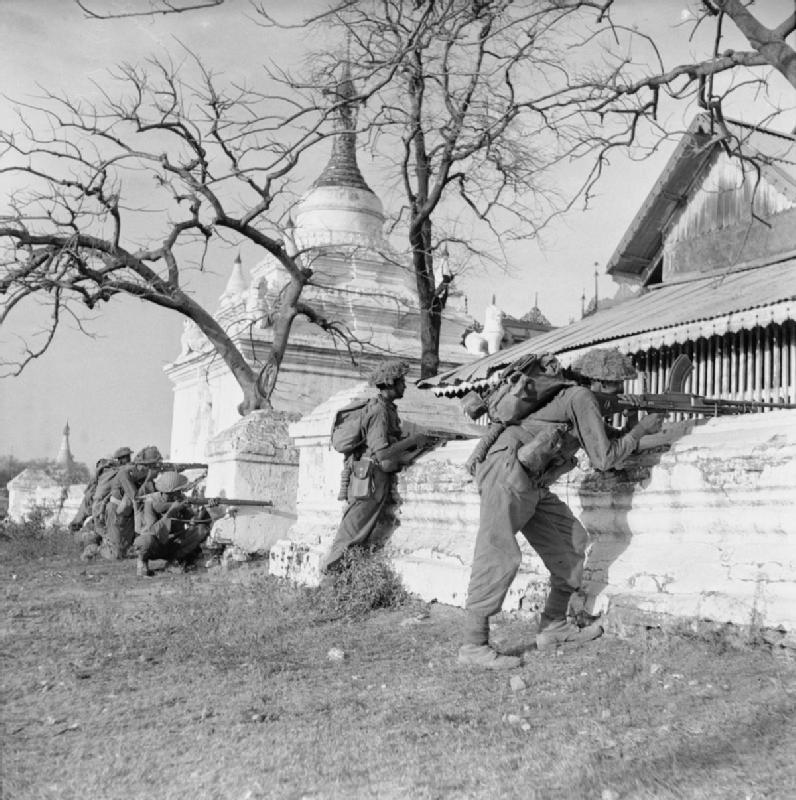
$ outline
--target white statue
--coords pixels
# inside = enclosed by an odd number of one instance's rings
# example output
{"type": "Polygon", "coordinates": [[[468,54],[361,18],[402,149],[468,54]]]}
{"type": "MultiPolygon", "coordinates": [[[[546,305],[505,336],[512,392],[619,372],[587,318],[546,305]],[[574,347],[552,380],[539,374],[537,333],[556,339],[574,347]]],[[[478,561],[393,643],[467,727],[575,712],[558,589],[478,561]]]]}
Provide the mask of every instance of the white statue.
{"type": "Polygon", "coordinates": [[[492,354],[498,352],[505,333],[503,325],[504,312],[495,304],[495,299],[493,295],[492,303],[485,308],[484,324],[482,335],[486,341],[488,354],[492,354]]]}

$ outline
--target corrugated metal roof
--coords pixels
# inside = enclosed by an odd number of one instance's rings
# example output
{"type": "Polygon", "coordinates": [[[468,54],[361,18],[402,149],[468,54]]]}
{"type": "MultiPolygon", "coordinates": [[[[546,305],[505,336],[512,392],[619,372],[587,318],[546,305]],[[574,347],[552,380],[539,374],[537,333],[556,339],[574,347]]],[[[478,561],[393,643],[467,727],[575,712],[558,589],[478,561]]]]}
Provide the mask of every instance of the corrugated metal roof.
{"type": "Polygon", "coordinates": [[[419,387],[459,387],[465,390],[470,384],[482,381],[517,359],[530,353],[550,352],[560,354],[609,342],[628,352],[744,328],[796,318],[796,257],[778,263],[748,268],[728,273],[715,273],[693,280],[663,284],[648,290],[642,295],[584,318],[568,326],[551,331],[471,363],[418,382],[419,387]]]}

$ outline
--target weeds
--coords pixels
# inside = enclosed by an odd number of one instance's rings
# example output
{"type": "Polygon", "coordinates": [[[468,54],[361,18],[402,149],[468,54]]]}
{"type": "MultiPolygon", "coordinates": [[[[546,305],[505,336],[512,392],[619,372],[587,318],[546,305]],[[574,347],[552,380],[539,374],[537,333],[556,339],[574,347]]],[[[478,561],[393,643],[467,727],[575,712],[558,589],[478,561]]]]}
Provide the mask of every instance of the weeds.
{"type": "Polygon", "coordinates": [[[400,607],[409,600],[408,594],[383,551],[369,551],[362,548],[351,548],[341,557],[334,572],[325,579],[315,592],[314,602],[321,608],[327,608],[332,616],[357,619],[374,610],[400,607]]]}
{"type": "Polygon", "coordinates": [[[36,560],[59,555],[70,555],[78,549],[74,539],[62,526],[52,523],[53,509],[44,503],[32,507],[21,520],[7,518],[0,523],[0,538],[5,544],[9,552],[27,560],[36,560]]]}

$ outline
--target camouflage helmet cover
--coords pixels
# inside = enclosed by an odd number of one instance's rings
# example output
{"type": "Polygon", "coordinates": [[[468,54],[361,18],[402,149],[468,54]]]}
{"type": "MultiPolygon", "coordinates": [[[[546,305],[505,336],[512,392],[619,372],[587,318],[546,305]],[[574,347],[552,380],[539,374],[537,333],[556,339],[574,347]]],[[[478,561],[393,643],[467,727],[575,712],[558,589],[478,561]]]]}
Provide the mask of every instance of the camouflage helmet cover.
{"type": "Polygon", "coordinates": [[[369,376],[369,380],[370,384],[376,387],[391,386],[400,378],[405,376],[409,372],[410,366],[408,362],[403,360],[387,360],[378,365],[369,376]]]}
{"type": "Polygon", "coordinates": [[[169,493],[178,491],[185,487],[189,482],[187,476],[175,471],[167,471],[158,475],[154,481],[155,489],[160,492],[169,493]]]}
{"type": "Polygon", "coordinates": [[[146,446],[136,453],[133,459],[133,463],[146,463],[159,461],[163,458],[159,450],[156,446],[146,446]]]}
{"type": "Polygon", "coordinates": [[[610,381],[620,381],[637,377],[637,372],[632,363],[630,356],[623,354],[616,348],[594,348],[584,354],[573,363],[572,369],[584,377],[595,380],[610,381]]]}
{"type": "Polygon", "coordinates": [[[132,450],[128,447],[124,446],[119,448],[115,450],[112,457],[116,459],[132,455],[132,450]]]}

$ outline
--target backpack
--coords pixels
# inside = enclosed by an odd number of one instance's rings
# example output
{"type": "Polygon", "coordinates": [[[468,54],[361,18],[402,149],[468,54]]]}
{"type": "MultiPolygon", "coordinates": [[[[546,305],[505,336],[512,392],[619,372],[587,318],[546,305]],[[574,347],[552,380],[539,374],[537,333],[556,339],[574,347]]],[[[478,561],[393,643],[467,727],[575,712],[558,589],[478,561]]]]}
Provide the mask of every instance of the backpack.
{"type": "Polygon", "coordinates": [[[555,356],[548,354],[537,355],[531,354],[506,367],[500,375],[500,382],[483,398],[491,421],[507,425],[515,423],[547,404],[559,391],[573,383],[564,378],[561,367],[555,356]]]}
{"type": "MultiPolygon", "coordinates": [[[[574,383],[565,379],[559,361],[550,353],[538,355],[532,354],[524,357],[511,364],[502,371],[499,382],[478,402],[472,397],[468,399],[468,406],[476,412],[470,416],[475,419],[484,413],[488,414],[491,423],[465,464],[466,469],[473,475],[477,464],[484,460],[489,450],[506,428],[546,405],[562,389],[574,383]]],[[[534,454],[534,459],[541,460],[552,455],[561,442],[554,440],[543,452],[534,454]]]]}
{"type": "Polygon", "coordinates": [[[331,433],[331,442],[333,449],[347,456],[365,444],[367,430],[364,428],[365,411],[370,403],[374,398],[370,397],[356,400],[340,409],[336,413],[333,421],[331,433]]]}

